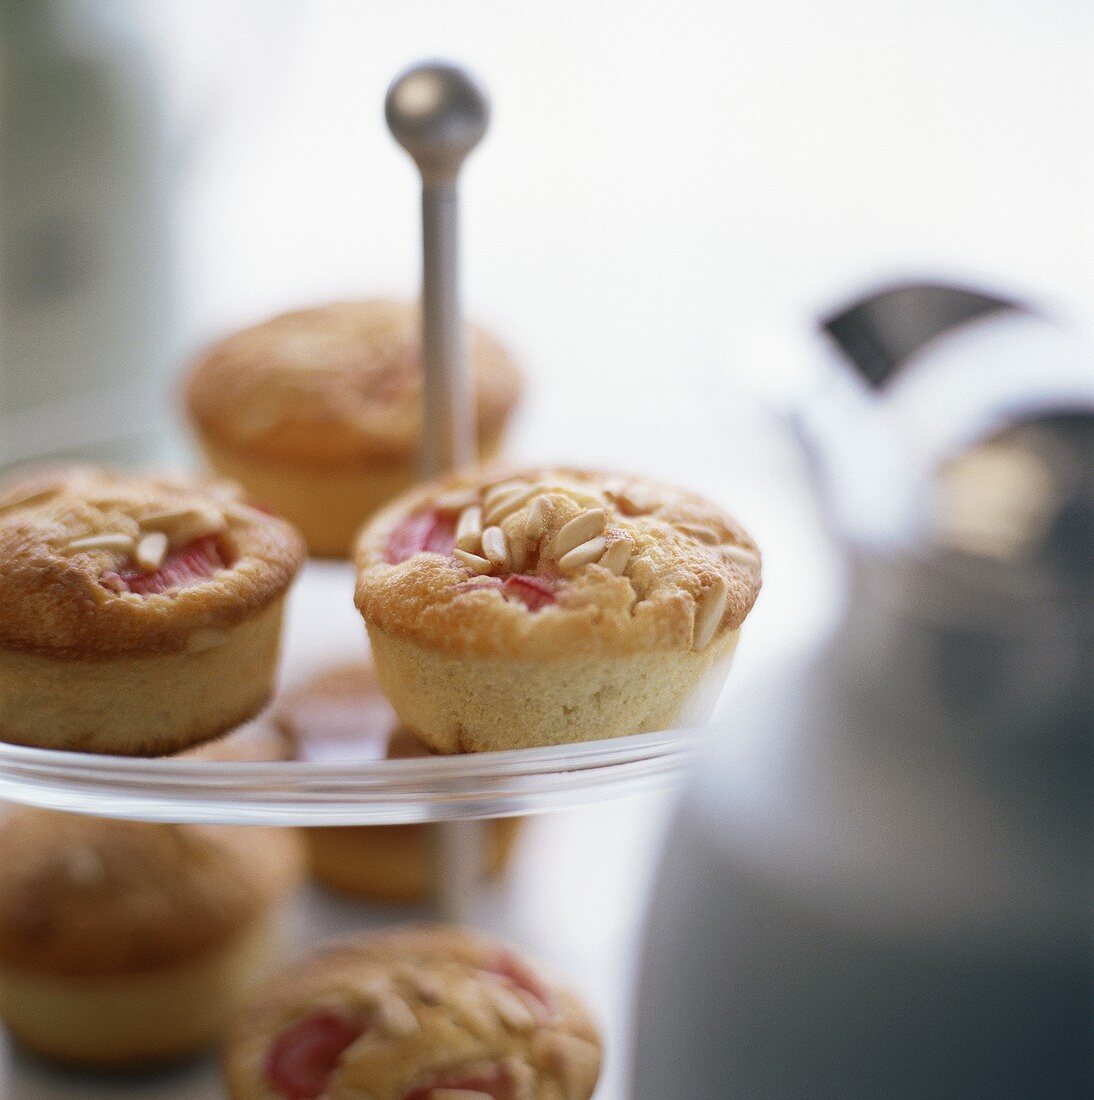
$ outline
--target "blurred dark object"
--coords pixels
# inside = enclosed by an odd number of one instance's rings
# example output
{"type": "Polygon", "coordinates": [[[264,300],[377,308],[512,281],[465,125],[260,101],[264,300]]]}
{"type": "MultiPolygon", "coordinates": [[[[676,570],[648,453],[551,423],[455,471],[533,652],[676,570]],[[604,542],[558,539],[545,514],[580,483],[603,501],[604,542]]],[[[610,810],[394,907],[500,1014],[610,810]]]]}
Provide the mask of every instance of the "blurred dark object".
{"type": "Polygon", "coordinates": [[[909,283],[895,286],[860,300],[822,321],[822,326],[841,347],[848,360],[869,384],[878,388],[885,386],[899,367],[928,341],[958,325],[997,310],[1020,308],[1017,302],[980,292],[951,286],[909,283]]]}
{"type": "MultiPolygon", "coordinates": [[[[844,536],[850,579],[846,615],[821,652],[781,669],[740,697],[731,722],[688,794],[669,841],[654,901],[638,1013],[636,1099],[676,1096],[773,1098],[1082,1097],[1094,1094],[1089,1032],[1094,984],[1089,883],[1094,712],[1094,601],[1091,517],[1094,513],[1094,370],[1086,369],[1090,393],[1051,384],[1057,358],[1075,349],[1032,310],[993,308],[969,316],[962,307],[944,332],[929,318],[920,330],[926,341],[890,377],[916,402],[918,375],[934,373],[953,425],[928,448],[901,448],[895,426],[924,422],[884,393],[833,418],[809,409],[817,458],[836,456],[824,478],[880,480],[880,491],[904,498],[885,517],[892,531],[856,522],[854,503],[872,499],[840,484],[827,491],[844,536]],[[991,385],[991,370],[1000,346],[1020,357],[1002,389],[991,385]],[[964,386],[965,364],[980,355],[990,370],[964,386]]],[[[888,321],[865,301],[844,313],[839,347],[916,348],[914,312],[888,321]],[[845,331],[854,316],[869,318],[865,334],[845,331]]]]}

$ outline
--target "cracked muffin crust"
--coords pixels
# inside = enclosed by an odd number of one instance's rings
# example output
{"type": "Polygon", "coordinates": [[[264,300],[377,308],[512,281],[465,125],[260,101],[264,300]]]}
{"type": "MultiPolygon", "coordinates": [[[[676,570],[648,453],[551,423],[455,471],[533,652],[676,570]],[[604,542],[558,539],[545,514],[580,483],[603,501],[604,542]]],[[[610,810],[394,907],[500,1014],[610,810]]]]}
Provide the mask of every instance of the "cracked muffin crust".
{"type": "Polygon", "coordinates": [[[148,477],[85,467],[27,476],[0,489],[0,738],[25,744],[135,754],[169,752],[223,732],[254,714],[268,698],[276,663],[283,598],[305,555],[300,538],[289,524],[244,502],[232,484],[179,477],[148,477]]]}
{"type": "MultiPolygon", "coordinates": [[[[288,758],[331,763],[427,756],[429,751],[401,723],[383,695],[371,664],[363,660],[332,666],[280,697],[274,708],[274,720],[288,743],[288,758]]],[[[344,893],[389,903],[424,902],[430,891],[432,851],[428,824],[312,827],[304,830],[312,876],[326,885],[344,893]]],[[[520,824],[519,819],[513,817],[490,820],[486,830],[486,873],[499,875],[509,861],[520,824]]]]}
{"type": "MultiPolygon", "coordinates": [[[[373,509],[414,484],[421,428],[420,312],[415,304],[378,299],[338,303],[286,313],[234,334],[209,348],[193,367],[186,387],[186,404],[214,468],[241,481],[254,498],[270,504],[300,526],[313,553],[338,556],[346,554],[354,532],[373,509]]],[[[520,376],[505,348],[483,330],[472,326],[469,335],[480,449],[485,457],[494,453],[520,392],[520,376]]]]}
{"type": "Polygon", "coordinates": [[[599,1075],[601,1054],[598,1031],[580,1000],[507,947],[463,929],[422,927],[367,934],[327,945],[261,988],[230,1031],[224,1053],[225,1072],[232,1100],[566,1100],[590,1100],[599,1075]]]}
{"type": "Polygon", "coordinates": [[[289,830],[125,822],[35,809],[18,809],[0,821],[0,1013],[17,1037],[47,1057],[86,1065],[124,1066],[180,1057],[211,1041],[249,985],[266,973],[275,946],[273,911],[301,882],[302,860],[299,839],[289,830]]]}
{"type": "Polygon", "coordinates": [[[454,476],[424,487],[386,508],[360,534],[356,549],[358,606],[366,622],[382,684],[403,721],[436,750],[449,752],[557,743],[648,731],[670,725],[708,670],[730,651],[760,588],[760,557],[752,540],[725,512],[692,493],[646,479],[569,469],[535,469],[454,476]]]}

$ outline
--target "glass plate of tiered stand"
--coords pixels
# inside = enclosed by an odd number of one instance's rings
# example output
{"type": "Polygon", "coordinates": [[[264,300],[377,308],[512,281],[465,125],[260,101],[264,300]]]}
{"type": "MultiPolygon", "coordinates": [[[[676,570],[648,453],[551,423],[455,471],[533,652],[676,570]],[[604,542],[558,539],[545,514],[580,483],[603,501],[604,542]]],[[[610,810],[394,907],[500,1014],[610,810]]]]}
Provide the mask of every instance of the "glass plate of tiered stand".
{"type": "MultiPolygon", "coordinates": [[[[185,757],[137,758],[45,750],[0,743],[0,799],[104,816],[171,822],[290,825],[402,824],[497,817],[576,807],[668,786],[686,768],[700,739],[695,730],[673,730],[578,744],[490,753],[345,762],[212,760],[185,757]]],[[[367,655],[364,625],[353,604],[353,571],[349,563],[311,562],[306,566],[290,597],[284,639],[281,685],[288,688],[335,664],[367,655]]]]}

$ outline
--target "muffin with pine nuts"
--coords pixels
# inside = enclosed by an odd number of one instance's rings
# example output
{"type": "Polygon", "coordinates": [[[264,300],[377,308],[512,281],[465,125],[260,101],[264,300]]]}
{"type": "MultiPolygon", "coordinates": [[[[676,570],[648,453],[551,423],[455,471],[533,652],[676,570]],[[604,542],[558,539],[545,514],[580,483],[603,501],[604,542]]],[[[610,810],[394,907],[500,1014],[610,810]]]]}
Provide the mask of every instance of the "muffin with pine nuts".
{"type": "Polygon", "coordinates": [[[303,866],[299,839],[292,830],[232,826],[176,825],[112,820],[30,808],[13,810],[0,823],[0,1018],[24,1046],[51,1060],[77,1065],[116,1069],[148,1066],[190,1056],[215,1041],[253,985],[268,976],[281,952],[284,904],[302,882],[303,866]]]}
{"type": "Polygon", "coordinates": [[[28,476],[0,489],[0,739],[36,747],[132,755],[156,755],[174,752],[225,732],[257,713],[270,695],[277,664],[284,597],[305,556],[304,544],[291,525],[244,502],[233,484],[180,477],[131,475],[87,467],[28,476]]]}
{"type": "MultiPolygon", "coordinates": [[[[338,303],[286,313],[228,336],[205,351],[193,367],[186,386],[186,406],[212,468],[241,482],[251,499],[265,503],[298,526],[314,555],[345,557],[357,530],[372,512],[417,482],[422,425],[421,316],[415,303],[378,299],[338,303]]],[[[480,457],[495,456],[521,389],[521,377],[507,350],[490,334],[473,325],[468,333],[480,457]]]]}
{"type": "Polygon", "coordinates": [[[417,927],[364,934],[325,945],[261,988],[228,1035],[223,1062],[231,1100],[311,1100],[323,1097],[368,1100],[590,1100],[600,1073],[601,1043],[596,1026],[578,997],[505,945],[458,927],[417,927]]]}
{"type": "Polygon", "coordinates": [[[720,681],[760,586],[760,561],[755,545],[738,524],[716,506],[689,492],[646,479],[570,469],[529,469],[516,472],[457,475],[425,486],[388,507],[362,531],[357,544],[357,605],[365,619],[381,684],[402,721],[437,752],[487,751],[565,743],[653,731],[700,716],[694,703],[710,699],[714,681],[720,681]]]}

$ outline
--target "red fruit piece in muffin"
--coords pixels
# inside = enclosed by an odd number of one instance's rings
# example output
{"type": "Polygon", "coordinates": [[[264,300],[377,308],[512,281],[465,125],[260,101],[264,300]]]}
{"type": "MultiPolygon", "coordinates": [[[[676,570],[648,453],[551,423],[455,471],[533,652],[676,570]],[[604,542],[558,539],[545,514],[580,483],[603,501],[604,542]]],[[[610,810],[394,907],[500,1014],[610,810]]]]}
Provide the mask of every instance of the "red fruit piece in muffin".
{"type": "Polygon", "coordinates": [[[342,1055],[367,1029],[364,1024],[330,1010],[321,1010],[299,1020],[281,1032],[275,1039],[266,1063],[266,1079],[273,1089],[288,1100],[314,1100],[324,1093],[342,1055]]]}
{"type": "Polygon", "coordinates": [[[159,594],[184,588],[208,579],[229,564],[216,536],[210,535],[198,539],[181,549],[168,554],[159,568],[148,572],[134,566],[104,573],[100,582],[106,587],[116,592],[130,592],[142,595],[159,594]]]}
{"type": "Polygon", "coordinates": [[[387,542],[386,556],[389,563],[398,564],[423,551],[446,555],[451,553],[455,545],[455,519],[452,515],[432,510],[412,515],[392,530],[387,542]]]}

